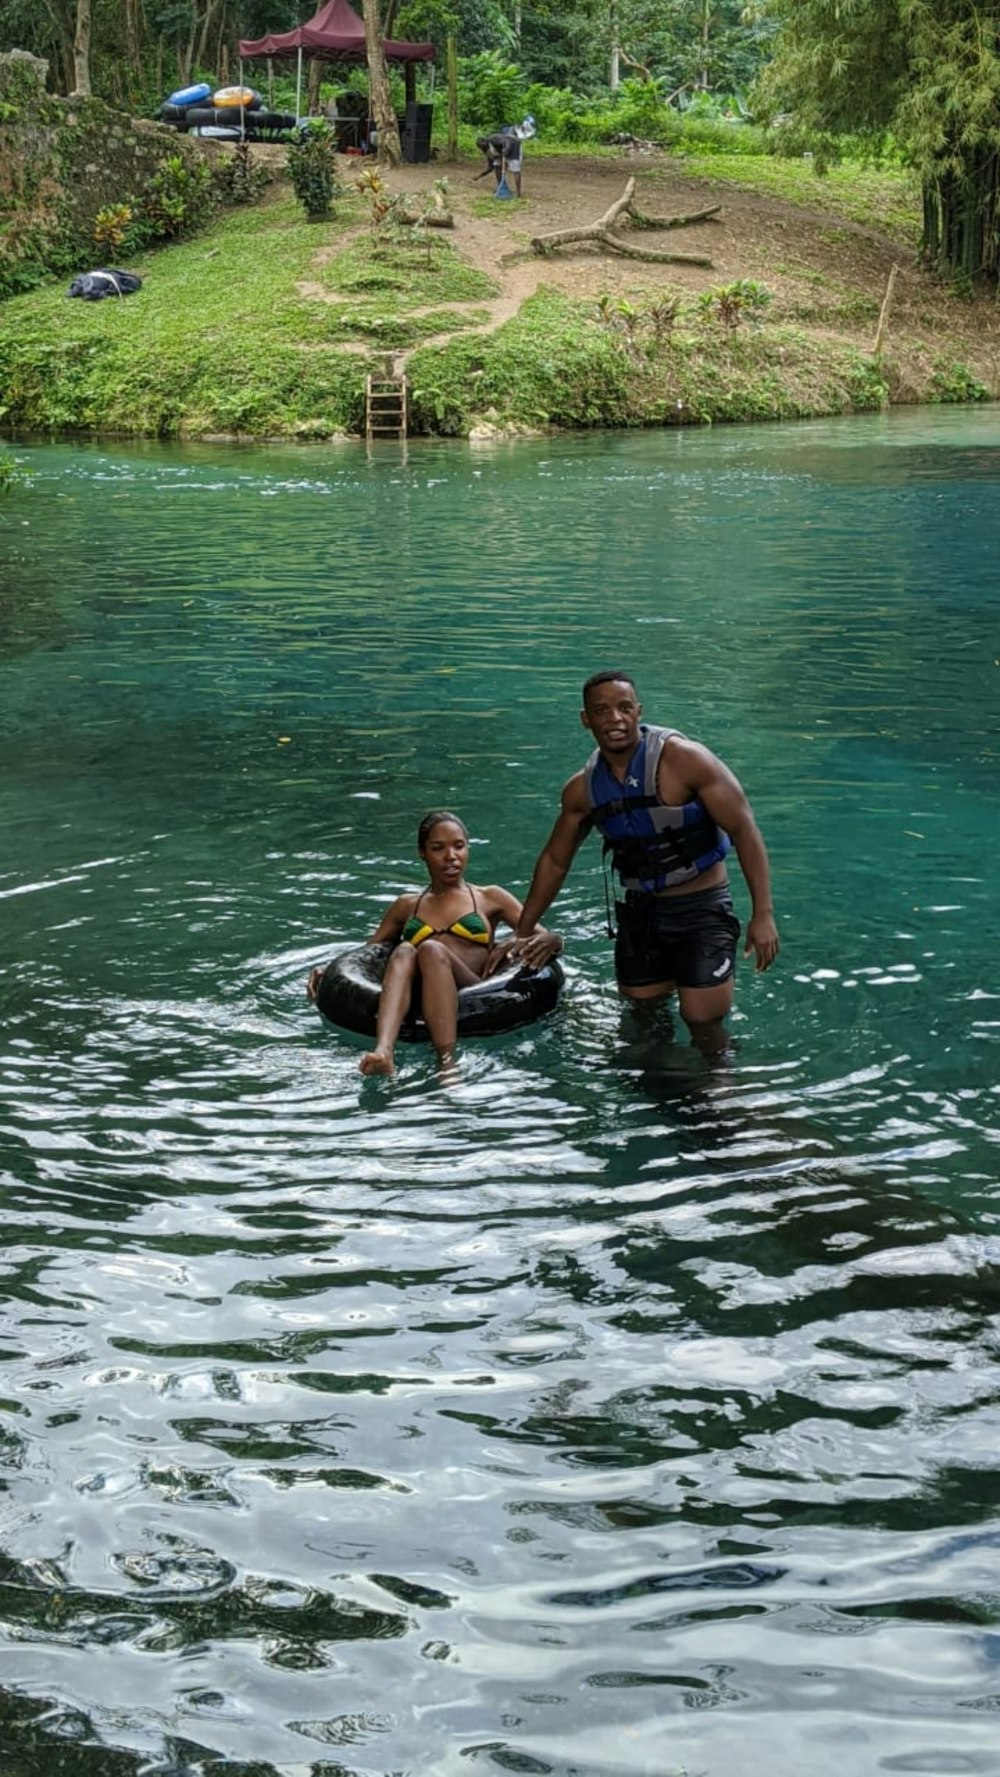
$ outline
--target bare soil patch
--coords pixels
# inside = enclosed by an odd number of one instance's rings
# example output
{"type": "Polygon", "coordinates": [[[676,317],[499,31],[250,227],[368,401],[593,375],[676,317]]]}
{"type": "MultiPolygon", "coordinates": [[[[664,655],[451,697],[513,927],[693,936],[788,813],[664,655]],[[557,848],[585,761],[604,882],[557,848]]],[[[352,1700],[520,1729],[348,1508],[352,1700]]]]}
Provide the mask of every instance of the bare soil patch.
{"type": "Polygon", "coordinates": [[[908,367],[917,385],[942,358],[964,360],[994,396],[1000,393],[1000,308],[986,297],[962,301],[919,263],[913,248],[872,227],[687,172],[681,161],[664,154],[643,158],[549,158],[526,155],[522,201],[493,200],[491,180],[477,179],[478,161],[402,167],[388,176],[394,189],[425,191],[435,176],[447,175],[456,222],[453,244],[473,264],[498,281],[501,293],[494,301],[474,304],[490,313],[484,332],[500,327],[542,286],[576,298],[634,298],[668,289],[690,294],[741,278],[759,278],[774,294],[773,316],[871,349],[878,313],[893,264],[898,270],[886,350],[898,362],[900,381],[895,397],[905,400],[908,367]],[[591,223],[608,208],[634,173],[638,179],[637,200],[643,210],[658,215],[681,214],[719,202],[719,217],[666,236],[643,236],[644,241],[711,257],[712,268],[630,263],[582,246],[539,257],[528,246],[533,234],[591,223]]]}

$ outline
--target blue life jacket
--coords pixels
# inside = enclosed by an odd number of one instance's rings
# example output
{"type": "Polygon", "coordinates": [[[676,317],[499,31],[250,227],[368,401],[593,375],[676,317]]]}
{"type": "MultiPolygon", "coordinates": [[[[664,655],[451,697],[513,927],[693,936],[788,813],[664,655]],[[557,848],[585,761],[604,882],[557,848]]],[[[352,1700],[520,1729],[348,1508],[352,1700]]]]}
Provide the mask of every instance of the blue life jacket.
{"type": "Polygon", "coordinates": [[[618,780],[597,748],[584,767],[585,785],[593,820],[626,890],[651,892],[693,880],[724,859],[731,848],[731,839],[717,824],[698,798],[672,807],[661,802],[657,792],[658,769],[665,742],[678,731],[641,724],[639,745],[630,761],[623,783],[618,780]]]}

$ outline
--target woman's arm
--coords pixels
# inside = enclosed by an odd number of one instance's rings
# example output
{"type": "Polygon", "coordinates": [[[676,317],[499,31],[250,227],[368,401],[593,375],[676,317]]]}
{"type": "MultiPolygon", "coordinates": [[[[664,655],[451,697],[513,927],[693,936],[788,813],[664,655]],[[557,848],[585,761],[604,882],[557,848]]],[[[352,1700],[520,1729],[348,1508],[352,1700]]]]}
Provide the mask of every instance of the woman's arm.
{"type": "Polygon", "coordinates": [[[366,942],[370,944],[398,941],[408,919],[412,913],[419,898],[417,894],[412,893],[397,898],[385,913],[374,933],[366,942]]]}

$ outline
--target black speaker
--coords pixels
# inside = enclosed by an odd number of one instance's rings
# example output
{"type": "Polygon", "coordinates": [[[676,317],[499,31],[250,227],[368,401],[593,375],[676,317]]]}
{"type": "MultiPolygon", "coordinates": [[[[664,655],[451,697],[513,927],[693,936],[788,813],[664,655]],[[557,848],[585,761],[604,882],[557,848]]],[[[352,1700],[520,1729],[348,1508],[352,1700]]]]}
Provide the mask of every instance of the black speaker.
{"type": "Polygon", "coordinates": [[[433,116],[433,105],[413,103],[407,106],[401,129],[401,143],[404,160],[413,163],[429,162],[433,116]]]}

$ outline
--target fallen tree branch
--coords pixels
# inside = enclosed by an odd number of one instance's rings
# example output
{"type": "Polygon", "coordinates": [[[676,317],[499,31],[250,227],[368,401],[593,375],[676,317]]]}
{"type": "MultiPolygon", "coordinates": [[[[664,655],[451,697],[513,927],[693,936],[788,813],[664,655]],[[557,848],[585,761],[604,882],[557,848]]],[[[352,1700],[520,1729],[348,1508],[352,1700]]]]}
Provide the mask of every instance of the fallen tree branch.
{"type": "Polygon", "coordinates": [[[666,230],[691,226],[715,217],[721,209],[721,205],[716,205],[701,211],[679,216],[666,218],[652,216],[640,211],[633,206],[628,207],[631,226],[637,229],[666,230]]]}
{"type": "Polygon", "coordinates": [[[543,255],[554,247],[595,239],[601,231],[610,229],[630,207],[635,189],[635,178],[630,176],[623,194],[593,225],[554,231],[546,235],[534,237],[530,243],[534,251],[543,255]]]}
{"type": "Polygon", "coordinates": [[[718,214],[719,205],[697,213],[673,218],[654,218],[634,209],[635,180],[632,176],[628,181],[623,194],[606,212],[591,225],[554,231],[534,237],[530,242],[533,252],[543,256],[559,247],[584,243],[594,244],[606,251],[650,262],[687,264],[711,268],[712,262],[708,257],[659,252],[629,245],[623,240],[621,230],[633,226],[639,229],[668,229],[689,226],[718,214]]]}
{"type": "Polygon", "coordinates": [[[394,216],[394,221],[402,226],[437,228],[451,229],[455,226],[453,213],[443,211],[438,211],[423,215],[408,213],[404,211],[394,216]]]}
{"type": "Polygon", "coordinates": [[[711,268],[713,261],[707,256],[682,254],[641,248],[627,243],[620,237],[606,230],[594,232],[593,238],[599,243],[615,254],[651,263],[672,263],[711,268]]]}

